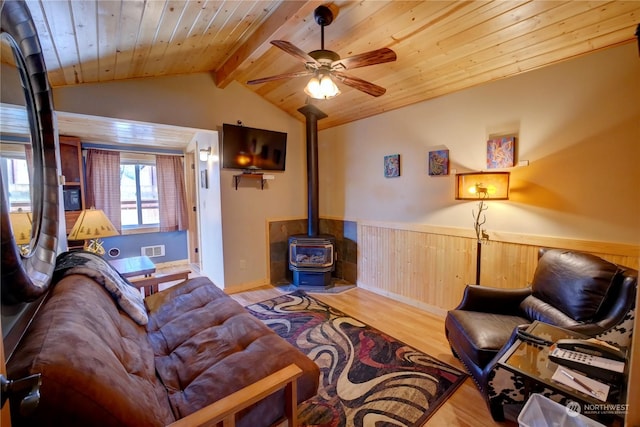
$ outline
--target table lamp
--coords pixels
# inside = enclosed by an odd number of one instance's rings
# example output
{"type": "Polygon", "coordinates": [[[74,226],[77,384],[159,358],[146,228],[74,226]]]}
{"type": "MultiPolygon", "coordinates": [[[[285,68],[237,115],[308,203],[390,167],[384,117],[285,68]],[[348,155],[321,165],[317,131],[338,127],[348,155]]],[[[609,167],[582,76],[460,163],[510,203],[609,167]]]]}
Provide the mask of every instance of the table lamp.
{"type": "Polygon", "coordinates": [[[92,208],[87,210],[83,210],[75,223],[68,236],[68,240],[85,240],[85,244],[84,249],[102,256],[105,252],[103,247],[103,243],[99,238],[114,236],[119,234],[115,227],[107,217],[103,210],[92,208]]]}
{"type": "Polygon", "coordinates": [[[486,221],[486,216],[482,213],[488,209],[485,200],[508,200],[509,196],[509,172],[475,172],[471,173],[456,174],[457,183],[456,196],[456,200],[479,200],[477,213],[472,209],[472,213],[477,240],[476,284],[480,285],[481,249],[482,242],[490,238],[482,226],[486,221]]]}
{"type": "Polygon", "coordinates": [[[31,212],[25,212],[20,208],[16,211],[10,213],[10,218],[11,226],[14,236],[16,242],[22,255],[25,255],[29,253],[29,246],[31,241],[32,223],[31,212]]]}

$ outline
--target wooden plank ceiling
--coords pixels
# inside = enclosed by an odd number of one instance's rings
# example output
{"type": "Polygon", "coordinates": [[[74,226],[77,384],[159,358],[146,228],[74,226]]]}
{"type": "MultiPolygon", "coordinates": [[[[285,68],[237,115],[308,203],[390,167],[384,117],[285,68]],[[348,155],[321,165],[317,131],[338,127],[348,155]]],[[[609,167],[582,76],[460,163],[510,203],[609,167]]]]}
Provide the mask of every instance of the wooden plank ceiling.
{"type": "MultiPolygon", "coordinates": [[[[512,76],[602,49],[636,41],[634,34],[640,19],[640,1],[385,1],[335,1],[330,5],[338,11],[333,23],[325,28],[325,48],[335,51],[344,57],[385,47],[396,51],[398,61],[346,71],[352,75],[387,88],[385,95],[374,97],[339,83],[342,94],[330,100],[312,101],[330,116],[318,123],[321,129],[339,125],[485,83],[512,76]]],[[[296,1],[60,0],[27,0],[41,38],[51,83],[53,87],[185,73],[214,72],[218,86],[224,87],[234,80],[244,85],[250,79],[305,70],[302,62],[268,43],[275,39],[288,41],[306,52],[320,48],[320,27],[314,20],[312,11],[324,1],[296,1]]],[[[303,90],[309,77],[300,77],[247,87],[294,117],[303,120],[297,109],[309,101],[303,90]]]]}

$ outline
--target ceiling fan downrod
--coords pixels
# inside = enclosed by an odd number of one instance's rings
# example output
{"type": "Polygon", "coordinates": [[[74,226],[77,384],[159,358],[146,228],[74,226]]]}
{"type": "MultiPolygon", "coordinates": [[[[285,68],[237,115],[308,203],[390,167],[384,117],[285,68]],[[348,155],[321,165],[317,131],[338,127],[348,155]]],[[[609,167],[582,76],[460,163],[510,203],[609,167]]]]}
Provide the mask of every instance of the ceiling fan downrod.
{"type": "Polygon", "coordinates": [[[317,24],[321,26],[321,50],[325,50],[324,43],[325,38],[324,35],[324,27],[330,25],[333,21],[334,17],[333,13],[329,7],[322,5],[317,7],[314,11],[314,17],[317,24]]]}

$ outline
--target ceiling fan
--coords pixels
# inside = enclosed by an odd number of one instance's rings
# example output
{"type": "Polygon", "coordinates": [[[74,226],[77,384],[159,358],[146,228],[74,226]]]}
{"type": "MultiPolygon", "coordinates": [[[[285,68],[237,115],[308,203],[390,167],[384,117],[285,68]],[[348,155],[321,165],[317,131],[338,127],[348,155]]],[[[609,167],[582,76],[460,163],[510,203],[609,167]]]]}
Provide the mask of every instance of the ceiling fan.
{"type": "Polygon", "coordinates": [[[336,52],[324,49],[324,27],[329,25],[333,22],[334,16],[332,10],[326,6],[320,6],[315,9],[314,14],[315,21],[321,26],[321,49],[306,53],[288,41],[280,40],[272,40],[270,43],[305,63],[305,71],[286,73],[248,81],[247,84],[259,84],[279,80],[314,75],[305,89],[306,93],[314,98],[325,99],[338,95],[340,91],[330,77],[330,75],[345,84],[375,97],[381,96],[386,92],[385,88],[359,78],[345,74],[343,70],[363,67],[378,64],[395,61],[397,57],[394,51],[388,48],[383,48],[341,59],[336,52]]]}

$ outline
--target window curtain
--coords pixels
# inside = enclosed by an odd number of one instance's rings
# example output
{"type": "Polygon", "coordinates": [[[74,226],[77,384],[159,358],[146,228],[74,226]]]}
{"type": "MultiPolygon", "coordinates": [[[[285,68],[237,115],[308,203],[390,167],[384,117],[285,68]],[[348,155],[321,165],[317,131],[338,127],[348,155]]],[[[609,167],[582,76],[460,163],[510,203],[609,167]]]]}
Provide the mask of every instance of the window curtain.
{"type": "Polygon", "coordinates": [[[29,175],[29,184],[33,183],[34,181],[33,173],[35,169],[34,166],[33,154],[33,150],[31,144],[25,144],[24,147],[25,155],[25,159],[27,164],[29,175]]]}
{"type": "Polygon", "coordinates": [[[158,182],[159,222],[159,231],[164,232],[170,231],[185,230],[188,228],[188,220],[186,204],[183,159],[179,156],[174,156],[156,155],[156,170],[158,182]]]}
{"type": "Polygon", "coordinates": [[[86,195],[86,207],[94,207],[98,209],[102,209],[118,231],[121,232],[121,206],[120,183],[120,153],[117,151],[112,151],[92,149],[88,149],[86,161],[86,178],[87,182],[86,195]]]}

